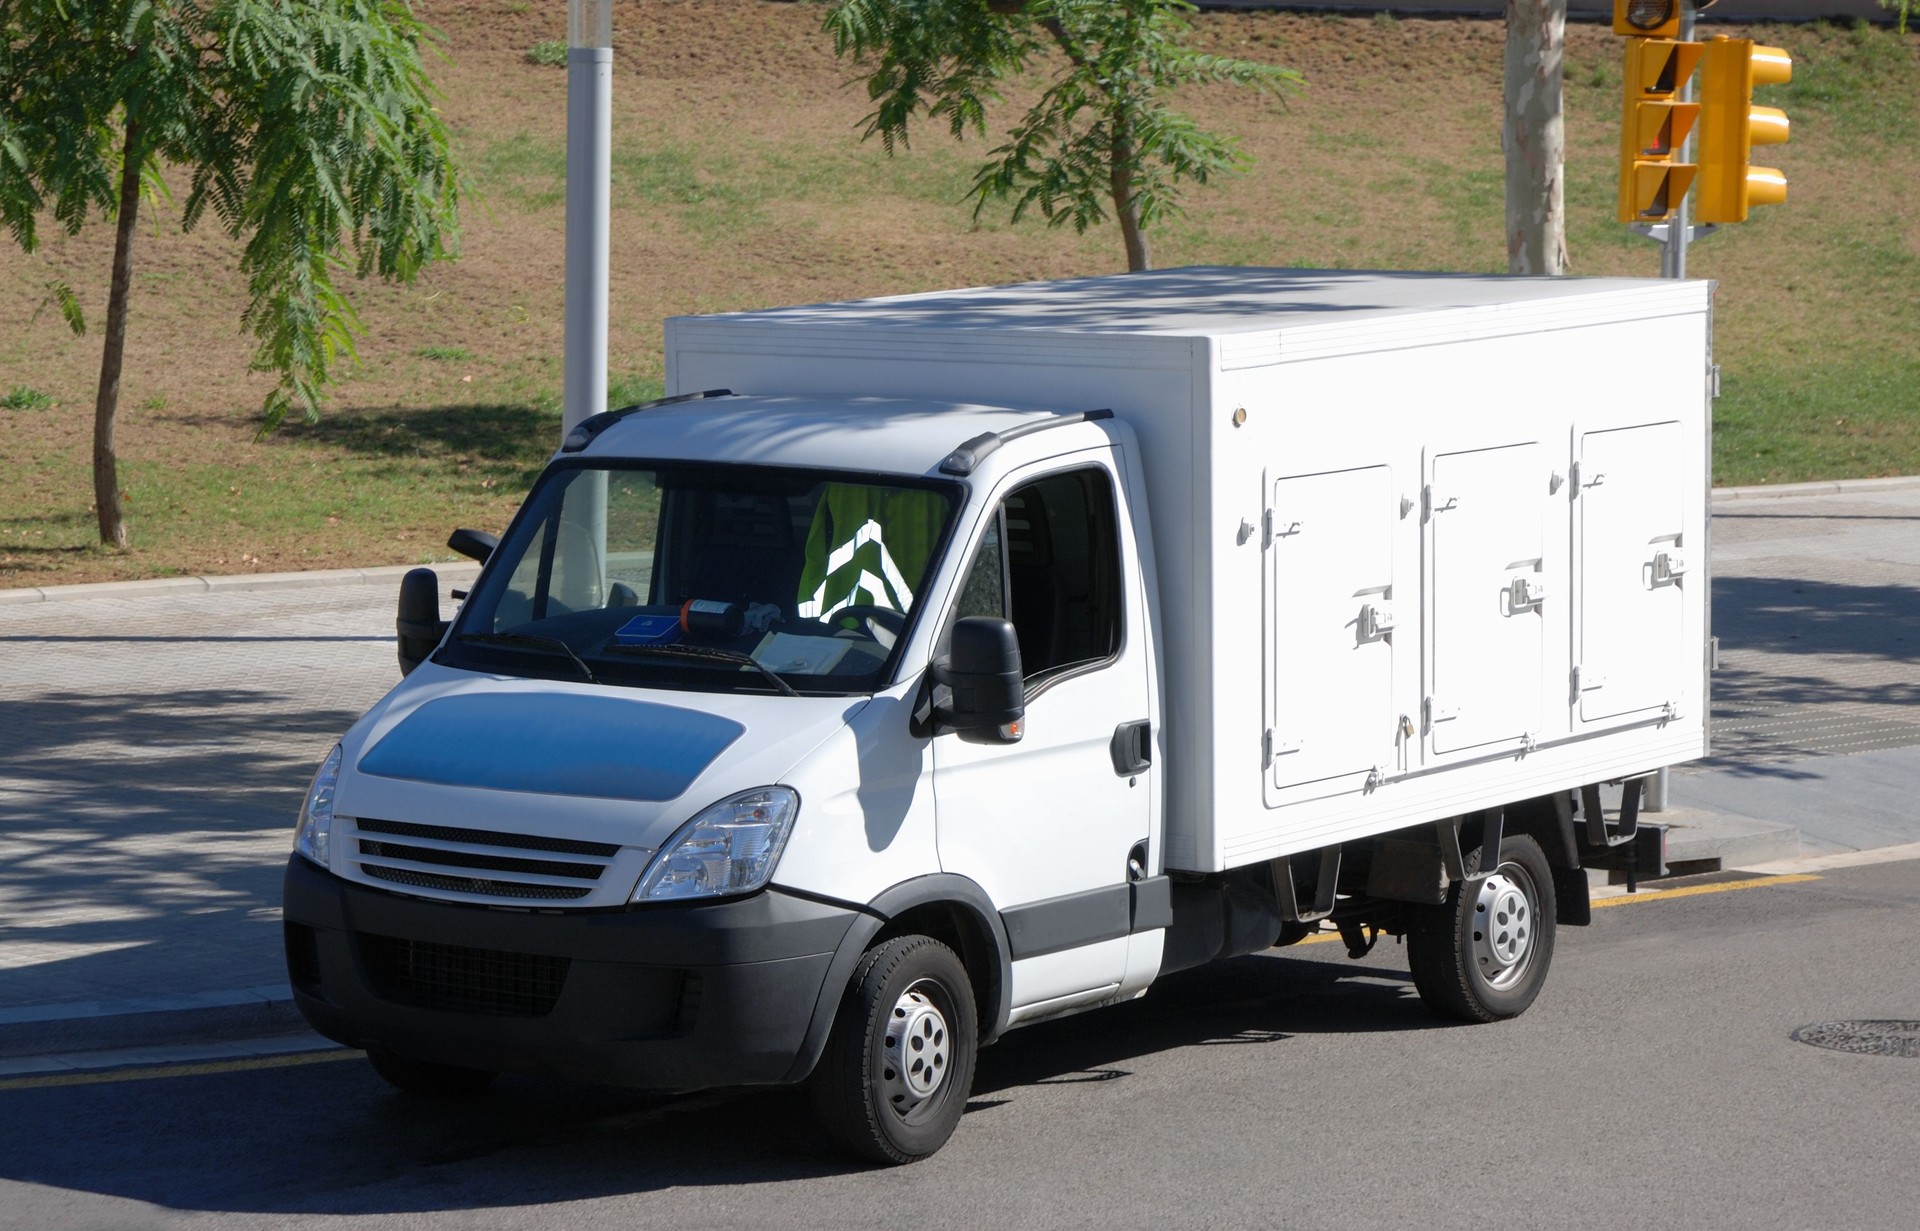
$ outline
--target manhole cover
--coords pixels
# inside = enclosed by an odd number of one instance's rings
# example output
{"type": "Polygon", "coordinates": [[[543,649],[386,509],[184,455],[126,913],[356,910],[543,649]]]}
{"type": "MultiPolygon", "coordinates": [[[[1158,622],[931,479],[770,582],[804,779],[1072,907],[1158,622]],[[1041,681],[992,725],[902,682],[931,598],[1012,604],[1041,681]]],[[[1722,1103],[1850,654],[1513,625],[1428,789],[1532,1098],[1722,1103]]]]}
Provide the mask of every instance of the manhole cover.
{"type": "Polygon", "coordinates": [[[1856,1020],[1815,1023],[1796,1029],[1791,1036],[1794,1040],[1824,1048],[1852,1053],[1920,1058],[1920,1021],[1904,1020],[1856,1020]]]}

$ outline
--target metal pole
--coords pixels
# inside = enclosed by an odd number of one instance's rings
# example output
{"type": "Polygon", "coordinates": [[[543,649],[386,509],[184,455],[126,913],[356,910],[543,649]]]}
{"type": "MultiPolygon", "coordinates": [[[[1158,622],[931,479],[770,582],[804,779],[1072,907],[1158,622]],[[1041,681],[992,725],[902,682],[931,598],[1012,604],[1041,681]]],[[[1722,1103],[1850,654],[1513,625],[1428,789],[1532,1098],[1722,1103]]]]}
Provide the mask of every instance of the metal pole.
{"type": "MultiPolygon", "coordinates": [[[[1662,263],[1661,274],[1662,278],[1681,279],[1686,278],[1686,255],[1690,234],[1690,193],[1685,193],[1669,218],[1667,236],[1662,248],[1662,263]]],[[[1696,10],[1694,4],[1683,1],[1679,41],[1690,42],[1695,38],[1696,10]]],[[[1679,162],[1694,163],[1694,136],[1690,131],[1679,152],[1679,162]]],[[[1679,96],[1682,103],[1694,100],[1694,85],[1691,76],[1683,85],[1679,96]]]]}
{"type": "Polygon", "coordinates": [[[606,408],[612,79],[611,0],[569,0],[568,107],[562,438],[580,421],[606,408]]]}

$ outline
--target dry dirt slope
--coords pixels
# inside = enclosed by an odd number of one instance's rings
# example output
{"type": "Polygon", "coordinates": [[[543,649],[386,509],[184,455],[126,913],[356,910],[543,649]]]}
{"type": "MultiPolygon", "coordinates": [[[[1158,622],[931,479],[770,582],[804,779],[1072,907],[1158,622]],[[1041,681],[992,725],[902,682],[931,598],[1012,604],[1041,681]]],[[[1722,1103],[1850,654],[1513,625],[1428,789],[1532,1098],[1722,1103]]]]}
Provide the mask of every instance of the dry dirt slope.
{"type": "MultiPolygon", "coordinates": [[[[184,237],[164,205],[141,234],[120,441],[136,546],[124,555],[90,548],[88,434],[98,334],[76,340],[40,304],[48,278],[73,282],[96,323],[104,310],[109,234],[99,225],[29,256],[0,247],[0,398],[17,388],[53,399],[52,407],[0,410],[0,586],[198,571],[226,572],[431,559],[449,524],[500,525],[555,436],[563,256],[564,70],[528,63],[526,49],[565,34],[562,6],[518,0],[419,0],[448,38],[436,75],[472,184],[462,258],[408,288],[362,287],[362,362],[343,383],[323,425],[253,440],[264,377],[248,375],[230,241],[207,230],[184,237]]],[[[612,366],[621,390],[638,394],[660,375],[660,319],[670,314],[1109,271],[1121,264],[1115,236],[972,218],[959,202],[981,148],[928,130],[898,159],[857,140],[866,99],[817,31],[818,7],[756,0],[630,0],[615,6],[617,57],[612,366]]],[[[1803,390],[1732,414],[1723,401],[1723,481],[1920,469],[1920,341],[1888,320],[1912,309],[1920,243],[1914,209],[1918,38],[1861,57],[1847,32],[1814,27],[1779,32],[1818,90],[1795,109],[1795,142],[1779,155],[1795,186],[1793,203],[1696,249],[1695,273],[1721,279],[1718,344],[1731,379],[1803,390]],[[1893,415],[1831,410],[1830,384],[1879,372],[1893,415]],[[1769,423],[1784,413],[1814,440],[1805,456],[1773,457],[1769,423]]],[[[1309,88],[1285,103],[1209,89],[1185,100],[1205,121],[1240,134],[1256,163],[1248,174],[1190,196],[1190,212],[1156,236],[1158,265],[1204,262],[1500,270],[1499,24],[1256,13],[1203,15],[1196,24],[1209,47],[1303,69],[1309,88]]],[[[1657,257],[1609,219],[1618,42],[1594,26],[1569,31],[1570,241],[1576,273],[1655,273],[1657,257]]]]}

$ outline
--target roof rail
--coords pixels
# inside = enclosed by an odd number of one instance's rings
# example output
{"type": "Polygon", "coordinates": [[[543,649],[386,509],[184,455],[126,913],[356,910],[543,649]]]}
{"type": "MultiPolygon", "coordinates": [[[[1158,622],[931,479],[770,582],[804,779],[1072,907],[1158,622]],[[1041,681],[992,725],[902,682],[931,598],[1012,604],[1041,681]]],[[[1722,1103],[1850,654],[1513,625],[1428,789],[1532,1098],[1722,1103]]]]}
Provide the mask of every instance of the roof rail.
{"type": "Polygon", "coordinates": [[[996,433],[984,433],[968,440],[950,453],[937,467],[941,473],[958,477],[970,475],[980,462],[1003,445],[1019,438],[1049,429],[1085,422],[1094,422],[1113,418],[1114,412],[1109,408],[1056,415],[1044,420],[1021,425],[996,433]]]}
{"type": "Polygon", "coordinates": [[[715,389],[666,397],[643,403],[597,413],[577,424],[566,436],[560,451],[564,453],[574,453],[583,450],[592,440],[611,426],[629,415],[669,405],[710,398],[733,395],[730,389],[715,389]]]}

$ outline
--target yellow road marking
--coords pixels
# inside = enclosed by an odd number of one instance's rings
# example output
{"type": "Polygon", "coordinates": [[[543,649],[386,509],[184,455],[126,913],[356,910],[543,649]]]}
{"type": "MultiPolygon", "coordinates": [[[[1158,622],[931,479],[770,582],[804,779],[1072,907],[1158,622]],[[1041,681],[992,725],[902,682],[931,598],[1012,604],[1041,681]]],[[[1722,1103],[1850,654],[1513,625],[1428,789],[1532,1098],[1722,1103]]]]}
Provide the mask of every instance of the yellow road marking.
{"type": "Polygon", "coordinates": [[[332,1051],[240,1058],[231,1060],[178,1064],[162,1064],[131,1068],[39,1074],[0,1079],[0,1091],[75,1086],[155,1079],[212,1075],[280,1068],[362,1058],[365,1054],[358,1050],[345,1049],[332,1051]]]}
{"type": "Polygon", "coordinates": [[[1595,900],[1591,904],[1595,909],[1620,905],[1641,901],[1650,901],[1718,893],[1774,885],[1802,883],[1821,880],[1822,876],[1811,874],[1791,874],[1709,884],[1687,886],[1662,890],[1650,890],[1595,900]]]}

